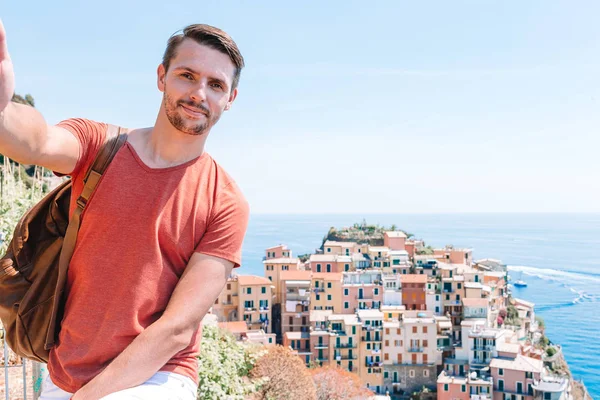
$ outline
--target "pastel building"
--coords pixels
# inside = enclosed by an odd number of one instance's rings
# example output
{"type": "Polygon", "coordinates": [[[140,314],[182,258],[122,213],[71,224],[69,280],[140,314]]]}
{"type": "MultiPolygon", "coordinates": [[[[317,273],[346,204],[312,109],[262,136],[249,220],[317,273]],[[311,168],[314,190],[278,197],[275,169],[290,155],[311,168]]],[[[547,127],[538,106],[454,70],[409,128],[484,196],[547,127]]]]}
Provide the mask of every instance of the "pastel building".
{"type": "Polygon", "coordinates": [[[463,312],[463,316],[465,319],[474,318],[483,318],[488,319],[489,299],[485,298],[471,298],[467,297],[462,299],[463,312]]]}
{"type": "Polygon", "coordinates": [[[372,261],[372,268],[376,268],[381,269],[385,267],[386,268],[390,266],[389,257],[388,257],[390,250],[388,247],[380,246],[368,246],[368,254],[372,261]]]}
{"type": "Polygon", "coordinates": [[[342,313],[353,313],[358,310],[367,309],[379,309],[383,300],[383,288],[382,273],[376,270],[368,270],[364,271],[343,273],[342,290],[342,313]]]}
{"type": "Polygon", "coordinates": [[[406,311],[400,321],[384,321],[384,340],[383,344],[384,358],[384,390],[394,394],[412,393],[419,390],[424,386],[431,388],[435,387],[436,374],[439,363],[437,344],[437,324],[431,312],[417,311],[406,311]]]}
{"type": "Polygon", "coordinates": [[[272,318],[273,294],[274,287],[270,280],[263,277],[248,275],[237,275],[239,300],[238,309],[238,316],[242,316],[242,320],[246,322],[250,330],[257,330],[262,329],[269,333],[273,332],[272,318]]]}
{"type": "Polygon", "coordinates": [[[274,292],[275,296],[275,303],[282,303],[282,287],[280,277],[281,273],[285,271],[294,271],[301,270],[300,260],[297,258],[287,258],[273,258],[264,260],[263,262],[265,269],[265,277],[271,281],[275,288],[274,292]]]}
{"type": "Polygon", "coordinates": [[[363,332],[361,328],[361,323],[356,315],[344,314],[333,314],[328,317],[328,327],[333,343],[330,350],[334,353],[331,356],[332,363],[334,362],[340,367],[356,374],[360,374],[361,364],[359,361],[359,355],[361,336],[363,332]]]}
{"type": "Polygon", "coordinates": [[[493,392],[493,380],[488,377],[480,377],[475,373],[464,376],[456,376],[449,374],[443,370],[438,377],[437,382],[437,399],[446,400],[452,400],[456,399],[465,400],[492,400],[493,392]]]}
{"type": "Polygon", "coordinates": [[[345,312],[342,306],[343,299],[342,292],[342,273],[317,273],[312,273],[311,282],[310,308],[314,310],[330,310],[334,313],[341,313],[345,312]]]}
{"type": "Polygon", "coordinates": [[[383,353],[382,349],[383,335],[383,313],[378,310],[360,310],[357,312],[358,320],[361,324],[360,359],[361,367],[359,371],[359,375],[363,384],[376,393],[383,393],[383,353]]]}
{"type": "Polygon", "coordinates": [[[283,294],[281,312],[281,334],[288,332],[308,332],[310,323],[309,317],[311,292],[311,271],[305,271],[299,270],[297,271],[282,271],[280,277],[283,294]]]}
{"type": "Polygon", "coordinates": [[[383,271],[395,274],[402,274],[402,271],[405,270],[411,266],[408,252],[404,250],[391,250],[388,255],[389,259],[389,266],[387,270],[383,271]]]}
{"type": "Polygon", "coordinates": [[[400,231],[388,231],[384,233],[384,246],[391,250],[395,250],[406,251],[406,244],[407,236],[404,232],[400,231]]]}
{"type": "Polygon", "coordinates": [[[392,306],[399,306],[403,304],[402,298],[402,294],[400,276],[396,274],[382,274],[383,288],[383,300],[382,304],[392,306]]]}
{"type": "Polygon", "coordinates": [[[450,316],[455,329],[459,330],[463,315],[462,304],[462,299],[465,293],[464,282],[464,276],[460,275],[454,275],[450,278],[442,278],[442,286],[441,290],[443,311],[444,315],[450,316]]]}
{"type": "Polygon", "coordinates": [[[544,370],[542,361],[518,354],[514,359],[498,358],[494,358],[490,363],[491,376],[494,382],[494,400],[503,400],[517,396],[524,400],[533,400],[535,395],[535,384],[540,381],[544,370]]]}
{"type": "Polygon", "coordinates": [[[270,346],[276,344],[276,334],[272,333],[268,334],[264,330],[260,329],[261,330],[248,331],[246,334],[246,342],[251,343],[259,344],[265,346],[270,346]]]}
{"type": "Polygon", "coordinates": [[[280,258],[291,258],[292,256],[292,251],[285,245],[281,244],[277,246],[276,246],[266,249],[266,255],[264,259],[264,260],[280,258]]]}
{"type": "Polygon", "coordinates": [[[452,264],[462,264],[471,265],[473,261],[472,256],[472,249],[455,249],[451,247],[447,247],[443,249],[435,249],[433,255],[442,256],[445,261],[452,264]]]}
{"type": "Polygon", "coordinates": [[[357,247],[360,247],[354,242],[340,242],[327,240],[323,246],[323,254],[345,255],[349,256],[350,255],[357,251],[357,247]]]}
{"type": "Polygon", "coordinates": [[[423,275],[407,274],[408,275],[401,275],[402,301],[407,310],[426,310],[426,292],[427,276],[423,275]]]}
{"type": "Polygon", "coordinates": [[[311,359],[312,353],[310,345],[310,332],[286,332],[283,336],[283,346],[291,348],[295,354],[299,356],[302,361],[308,365],[311,359]]]}
{"type": "Polygon", "coordinates": [[[212,308],[212,312],[217,318],[218,322],[231,322],[239,320],[239,293],[237,275],[233,275],[228,278],[226,285],[217,298],[212,308]]]}

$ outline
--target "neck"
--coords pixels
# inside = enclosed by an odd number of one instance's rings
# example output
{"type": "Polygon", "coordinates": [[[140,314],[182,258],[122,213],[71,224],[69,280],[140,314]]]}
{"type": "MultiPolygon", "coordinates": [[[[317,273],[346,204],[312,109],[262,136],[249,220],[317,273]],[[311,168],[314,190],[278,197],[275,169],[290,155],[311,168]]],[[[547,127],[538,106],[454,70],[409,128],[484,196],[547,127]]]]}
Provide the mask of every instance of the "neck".
{"type": "Polygon", "coordinates": [[[155,125],[153,127],[140,130],[137,136],[134,140],[143,154],[144,162],[155,168],[165,168],[178,165],[183,164],[198,157],[203,154],[206,140],[209,132],[199,135],[190,135],[182,132],[173,127],[167,118],[162,113],[157,118],[155,125]]]}

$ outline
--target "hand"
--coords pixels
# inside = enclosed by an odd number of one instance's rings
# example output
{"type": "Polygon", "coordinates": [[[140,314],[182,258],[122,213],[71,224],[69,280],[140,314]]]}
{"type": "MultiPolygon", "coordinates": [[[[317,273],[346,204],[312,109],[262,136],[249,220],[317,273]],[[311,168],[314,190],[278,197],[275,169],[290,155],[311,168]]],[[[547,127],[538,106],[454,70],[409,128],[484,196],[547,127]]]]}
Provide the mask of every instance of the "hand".
{"type": "Polygon", "coordinates": [[[14,93],[15,85],[15,80],[14,76],[13,65],[8,52],[6,34],[2,21],[0,19],[0,113],[8,105],[11,100],[14,93]]]}

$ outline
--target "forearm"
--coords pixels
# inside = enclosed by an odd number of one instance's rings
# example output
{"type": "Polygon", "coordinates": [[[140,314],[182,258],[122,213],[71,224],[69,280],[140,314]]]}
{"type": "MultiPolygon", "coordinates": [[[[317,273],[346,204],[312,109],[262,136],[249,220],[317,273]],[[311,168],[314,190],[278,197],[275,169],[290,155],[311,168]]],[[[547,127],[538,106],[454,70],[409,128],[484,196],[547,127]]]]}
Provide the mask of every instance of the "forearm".
{"type": "Polygon", "coordinates": [[[28,164],[36,164],[35,156],[40,153],[39,149],[44,145],[47,137],[47,124],[40,112],[34,108],[26,105],[9,102],[7,106],[0,112],[0,153],[18,162],[28,164]]]}
{"type": "Polygon", "coordinates": [[[115,392],[139,385],[145,382],[170,360],[176,353],[184,349],[190,342],[194,333],[192,330],[177,330],[169,322],[158,320],[141,333],[122,353],[111,362],[107,368],[77,392],[73,398],[75,400],[83,399],[88,400],[94,400],[115,392]]]}

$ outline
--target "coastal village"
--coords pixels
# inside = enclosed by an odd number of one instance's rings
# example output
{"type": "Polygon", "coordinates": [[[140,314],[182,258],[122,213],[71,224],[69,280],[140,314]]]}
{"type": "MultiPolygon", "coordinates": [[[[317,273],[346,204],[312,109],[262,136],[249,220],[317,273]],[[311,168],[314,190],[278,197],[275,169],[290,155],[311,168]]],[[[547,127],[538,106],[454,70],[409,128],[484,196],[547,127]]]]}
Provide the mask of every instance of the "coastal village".
{"type": "Polygon", "coordinates": [[[269,345],[280,344],[291,349],[308,366],[336,365],[357,375],[364,386],[376,394],[394,399],[408,398],[416,392],[428,398],[486,400],[573,399],[573,383],[558,346],[550,345],[544,334],[543,321],[535,316],[534,304],[511,296],[506,266],[501,261],[491,259],[473,260],[473,250],[448,247],[435,249],[395,229],[382,231],[382,243],[356,240],[324,240],[323,246],[313,254],[294,257],[292,250],[283,244],[266,249],[263,261],[264,276],[232,274],[211,311],[219,326],[231,332],[238,340],[269,345]]]}

